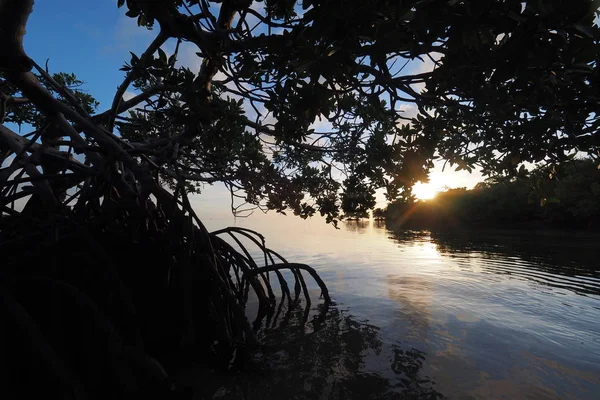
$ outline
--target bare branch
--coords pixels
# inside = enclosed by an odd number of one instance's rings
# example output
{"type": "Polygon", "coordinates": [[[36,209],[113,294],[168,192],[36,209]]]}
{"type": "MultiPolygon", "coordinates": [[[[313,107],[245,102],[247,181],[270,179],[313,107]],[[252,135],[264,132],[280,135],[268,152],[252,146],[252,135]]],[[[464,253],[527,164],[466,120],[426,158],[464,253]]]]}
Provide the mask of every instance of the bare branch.
{"type": "MultiPolygon", "coordinates": [[[[175,86],[160,85],[156,85],[147,89],[142,93],[126,101],[120,102],[117,110],[116,115],[118,115],[131,109],[135,107],[139,104],[149,99],[153,96],[162,92],[170,91],[174,92],[178,90],[175,86]]],[[[92,117],[92,120],[100,123],[104,121],[112,115],[113,110],[111,109],[103,112],[92,117]]]]}

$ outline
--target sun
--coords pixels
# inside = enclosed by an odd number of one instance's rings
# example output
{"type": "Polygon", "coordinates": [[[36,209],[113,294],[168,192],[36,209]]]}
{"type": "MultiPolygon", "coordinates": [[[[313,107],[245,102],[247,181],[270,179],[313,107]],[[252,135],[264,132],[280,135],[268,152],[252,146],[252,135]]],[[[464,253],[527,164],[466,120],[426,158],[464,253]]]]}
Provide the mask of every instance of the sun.
{"type": "Polygon", "coordinates": [[[416,198],[420,200],[426,200],[434,198],[437,193],[442,189],[430,183],[426,183],[418,182],[413,186],[412,191],[416,198]]]}

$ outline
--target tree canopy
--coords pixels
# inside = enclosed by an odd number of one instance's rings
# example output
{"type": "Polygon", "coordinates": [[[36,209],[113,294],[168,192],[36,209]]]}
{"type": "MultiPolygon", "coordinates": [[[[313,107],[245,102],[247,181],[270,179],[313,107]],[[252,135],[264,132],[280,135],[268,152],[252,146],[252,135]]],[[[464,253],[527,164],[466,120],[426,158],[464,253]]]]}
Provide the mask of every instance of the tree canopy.
{"type": "MultiPolygon", "coordinates": [[[[545,161],[555,163],[582,152],[599,159],[598,70],[600,30],[595,22],[599,1],[435,0],[404,1],[280,0],[257,1],[239,0],[119,0],[117,4],[144,29],[150,29],[157,34],[145,52],[133,55],[124,66],[125,78],[115,94],[111,109],[94,116],[92,120],[131,143],[126,151],[139,164],[142,156],[148,156],[161,181],[175,188],[177,180],[186,180],[187,188],[200,190],[203,183],[223,182],[232,191],[232,207],[247,203],[282,212],[288,209],[305,218],[319,212],[332,222],[342,215],[363,215],[375,205],[375,191],[384,187],[388,199],[394,199],[418,180],[425,180],[434,159],[440,158],[462,170],[481,166],[485,174],[502,173],[515,174],[520,163],[545,161]],[[199,71],[176,63],[183,47],[199,58],[199,71]],[[132,85],[138,96],[124,102],[123,95],[132,85]]],[[[5,121],[33,122],[38,130],[44,125],[35,112],[10,107],[20,90],[3,90],[5,121]]],[[[96,138],[87,138],[90,145],[98,144],[96,138]]]]}

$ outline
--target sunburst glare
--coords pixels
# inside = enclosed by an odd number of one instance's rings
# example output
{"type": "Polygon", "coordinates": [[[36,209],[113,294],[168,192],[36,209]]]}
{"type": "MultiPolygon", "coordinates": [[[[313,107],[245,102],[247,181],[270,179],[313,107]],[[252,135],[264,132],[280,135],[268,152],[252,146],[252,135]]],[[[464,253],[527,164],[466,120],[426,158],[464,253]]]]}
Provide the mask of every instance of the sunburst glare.
{"type": "Polygon", "coordinates": [[[442,191],[442,188],[439,187],[430,183],[426,183],[418,182],[413,187],[413,193],[417,199],[422,200],[426,200],[434,198],[438,192],[442,191]]]}

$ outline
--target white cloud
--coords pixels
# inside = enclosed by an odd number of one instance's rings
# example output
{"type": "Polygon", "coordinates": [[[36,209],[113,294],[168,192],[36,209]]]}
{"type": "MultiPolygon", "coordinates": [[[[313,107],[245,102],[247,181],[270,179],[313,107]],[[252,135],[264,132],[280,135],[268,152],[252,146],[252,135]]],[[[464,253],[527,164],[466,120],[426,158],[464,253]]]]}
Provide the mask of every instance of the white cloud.
{"type": "MultiPolygon", "coordinates": [[[[436,63],[441,60],[443,54],[435,52],[429,53],[429,57],[425,56],[422,57],[422,60],[416,59],[411,61],[409,70],[408,74],[421,74],[431,72],[436,68],[436,63]]],[[[410,86],[419,94],[425,87],[425,83],[417,83],[410,86]]]]}
{"type": "MultiPolygon", "coordinates": [[[[398,106],[398,111],[401,117],[407,118],[411,118],[415,117],[418,113],[418,109],[416,105],[411,103],[401,103],[399,107],[398,106]]],[[[407,121],[403,120],[399,123],[404,125],[407,121]]]]}
{"type": "Polygon", "coordinates": [[[309,127],[309,129],[314,129],[316,133],[321,132],[329,132],[333,130],[333,126],[330,121],[325,118],[323,118],[320,120],[318,119],[312,123],[309,127]]]}
{"type": "Polygon", "coordinates": [[[195,44],[187,42],[182,42],[180,45],[178,57],[176,64],[176,67],[186,67],[196,74],[199,72],[203,59],[196,54],[199,50],[195,44]]]}
{"type": "Polygon", "coordinates": [[[126,101],[127,101],[135,97],[136,95],[136,93],[129,91],[125,91],[125,93],[123,95],[123,100],[126,101]]]}
{"type": "Polygon", "coordinates": [[[129,50],[135,53],[143,51],[154,38],[157,34],[157,29],[149,30],[144,27],[137,27],[137,19],[128,17],[123,13],[119,15],[119,16],[114,29],[112,41],[108,41],[109,43],[100,49],[100,53],[119,53],[128,54],[129,50]]]}
{"type": "Polygon", "coordinates": [[[0,168],[5,168],[11,165],[15,157],[16,156],[12,155],[8,157],[2,162],[0,168]]]}
{"type": "Polygon", "coordinates": [[[264,1],[259,2],[257,1],[253,1],[250,7],[253,10],[257,12],[262,14],[263,13],[265,9],[265,5],[264,1]]]}
{"type": "MultiPolygon", "coordinates": [[[[130,91],[125,91],[122,97],[123,101],[127,101],[133,98],[138,95],[137,93],[130,91]]],[[[129,115],[129,112],[134,110],[141,109],[143,104],[142,102],[141,104],[134,107],[127,111],[120,114],[121,115],[129,115]]]]}

